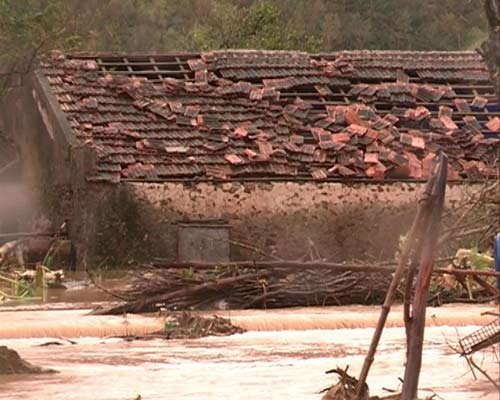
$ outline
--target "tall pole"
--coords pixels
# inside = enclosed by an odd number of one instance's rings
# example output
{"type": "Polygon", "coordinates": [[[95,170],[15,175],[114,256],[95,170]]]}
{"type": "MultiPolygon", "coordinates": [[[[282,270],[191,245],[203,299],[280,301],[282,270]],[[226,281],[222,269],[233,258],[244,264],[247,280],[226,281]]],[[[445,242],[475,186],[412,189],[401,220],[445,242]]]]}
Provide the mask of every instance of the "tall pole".
{"type": "Polygon", "coordinates": [[[412,312],[407,325],[407,360],[402,391],[402,400],[415,400],[417,397],[419,377],[421,368],[425,325],[426,310],[428,294],[433,269],[436,247],[438,241],[441,218],[443,209],[447,178],[447,156],[441,153],[437,173],[437,180],[435,185],[431,194],[431,217],[430,222],[426,230],[421,249],[422,253],[416,284],[414,300],[412,304],[412,312]]]}
{"type": "MultiPolygon", "coordinates": [[[[416,248],[420,249],[419,243],[422,239],[424,231],[431,217],[431,201],[437,178],[437,163],[432,170],[422,198],[420,199],[416,215],[402,251],[399,262],[384,301],[377,325],[359,377],[356,392],[358,397],[363,388],[370,370],[386,321],[396,297],[397,290],[409,261],[412,257],[412,265],[414,262],[416,248]]],[[[440,155],[439,160],[439,166],[442,159],[440,155]]]]}

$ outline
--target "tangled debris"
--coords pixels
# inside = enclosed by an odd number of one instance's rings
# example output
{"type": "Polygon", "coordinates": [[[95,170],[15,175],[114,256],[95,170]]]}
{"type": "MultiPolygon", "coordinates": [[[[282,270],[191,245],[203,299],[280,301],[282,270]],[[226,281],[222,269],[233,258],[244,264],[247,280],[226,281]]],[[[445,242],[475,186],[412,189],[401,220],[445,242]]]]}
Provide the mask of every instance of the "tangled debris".
{"type": "Polygon", "coordinates": [[[52,369],[47,369],[35,366],[26,361],[22,359],[16,351],[9,348],[5,346],[0,346],[0,375],[5,374],[35,374],[54,373],[58,372],[52,369]]]}
{"type": "Polygon", "coordinates": [[[399,400],[402,395],[398,393],[382,397],[374,396],[369,396],[369,390],[368,386],[365,382],[359,396],[356,392],[358,384],[358,380],[347,373],[348,367],[344,370],[337,368],[327,371],[326,374],[333,373],[338,374],[338,382],[330,387],[321,391],[321,393],[325,393],[321,400],[399,400]]]}
{"type": "Polygon", "coordinates": [[[237,309],[254,308],[276,308],[300,306],[317,306],[375,302],[382,299],[391,276],[375,273],[364,273],[348,271],[340,272],[324,269],[269,268],[263,269],[232,266],[225,266],[206,269],[168,269],[147,267],[147,274],[142,270],[134,277],[131,285],[118,293],[118,297],[128,299],[125,303],[105,309],[97,310],[94,314],[120,314],[124,312],[145,312],[165,308],[169,310],[237,309]]]}
{"type": "Polygon", "coordinates": [[[128,341],[137,340],[166,339],[195,339],[210,336],[228,336],[245,332],[245,330],[232,324],[230,320],[215,315],[211,317],[204,317],[185,311],[181,312],[168,312],[163,330],[148,335],[138,336],[127,336],[123,338],[128,341]]]}
{"type": "Polygon", "coordinates": [[[164,333],[168,339],[188,339],[199,338],[209,336],[229,336],[231,335],[245,332],[245,330],[232,324],[230,320],[215,315],[211,317],[202,317],[185,311],[180,313],[170,314],[169,318],[165,324],[164,333]]]}

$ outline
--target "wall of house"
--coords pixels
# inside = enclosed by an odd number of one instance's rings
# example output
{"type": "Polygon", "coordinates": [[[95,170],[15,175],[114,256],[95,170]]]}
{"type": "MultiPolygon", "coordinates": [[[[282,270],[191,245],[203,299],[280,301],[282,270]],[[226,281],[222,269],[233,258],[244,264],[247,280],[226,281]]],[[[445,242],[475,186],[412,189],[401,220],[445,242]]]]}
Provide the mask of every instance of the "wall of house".
{"type": "MultiPolygon", "coordinates": [[[[51,202],[46,200],[45,195],[53,190],[48,183],[62,171],[69,170],[64,165],[60,152],[62,143],[57,140],[57,136],[52,139],[47,131],[46,126],[40,113],[36,101],[33,97],[33,87],[30,79],[26,79],[25,85],[14,88],[0,99],[0,120],[2,132],[14,141],[20,154],[20,171],[15,178],[2,184],[3,205],[0,217],[6,230],[13,231],[31,228],[32,221],[44,206],[51,202]]],[[[62,183],[60,179],[55,179],[53,184],[60,188],[62,183]]]]}
{"type": "Polygon", "coordinates": [[[9,182],[2,182],[2,196],[11,198],[0,211],[0,220],[4,221],[3,226],[7,226],[9,230],[33,229],[33,222],[42,215],[53,227],[57,227],[72,215],[73,190],[84,184],[84,174],[88,172],[88,166],[92,164],[87,149],[78,144],[64,116],[57,105],[57,101],[48,89],[48,83],[45,78],[35,72],[24,78],[22,85],[14,88],[0,98],[0,131],[14,141],[19,151],[21,171],[9,182]]]}
{"type": "MultiPolygon", "coordinates": [[[[174,261],[177,255],[177,222],[193,220],[226,220],[231,226],[231,259],[257,259],[262,256],[248,247],[286,259],[298,259],[309,253],[312,244],[321,257],[334,261],[357,259],[391,259],[397,247],[399,236],[407,231],[414,216],[418,196],[425,185],[421,183],[367,183],[267,182],[227,183],[198,182],[186,183],[124,183],[117,185],[85,182],[85,176],[93,166],[92,155],[71,136],[67,121],[54,105],[55,100],[43,87],[47,83],[33,75],[25,85],[15,89],[0,100],[0,129],[14,139],[20,149],[23,171],[22,182],[11,182],[0,187],[0,196],[5,202],[7,190],[12,190],[11,199],[0,214],[1,222],[16,215],[26,220],[41,209],[56,228],[65,219],[70,219],[70,233],[76,247],[79,267],[107,264],[125,266],[157,257],[174,261]]],[[[447,207],[455,206],[473,186],[456,184],[448,186],[447,207]]],[[[4,223],[12,231],[13,224],[4,223]]]]}
{"type": "MultiPolygon", "coordinates": [[[[175,261],[177,253],[177,222],[189,220],[226,220],[231,226],[231,259],[259,259],[260,255],[235,243],[241,242],[267,253],[286,259],[295,260],[308,254],[311,242],[322,257],[335,261],[358,259],[392,259],[397,248],[399,236],[407,232],[415,214],[417,199],[424,187],[424,183],[392,183],[388,184],[358,183],[351,184],[306,182],[300,183],[276,182],[272,183],[125,183],[115,186],[94,184],[87,192],[88,200],[83,202],[79,215],[83,220],[81,234],[89,239],[82,247],[79,258],[91,263],[104,259],[113,264],[124,264],[147,260],[157,257],[175,261]]],[[[454,208],[474,186],[457,184],[447,186],[447,208],[454,208]]]]}

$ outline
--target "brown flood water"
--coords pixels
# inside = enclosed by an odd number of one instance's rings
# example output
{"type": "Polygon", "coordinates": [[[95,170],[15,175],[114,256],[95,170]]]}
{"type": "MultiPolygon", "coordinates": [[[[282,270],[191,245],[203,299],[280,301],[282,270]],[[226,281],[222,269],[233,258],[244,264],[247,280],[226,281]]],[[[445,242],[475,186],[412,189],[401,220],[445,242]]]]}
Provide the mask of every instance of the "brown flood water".
{"type": "MultiPolygon", "coordinates": [[[[33,377],[15,376],[0,378],[0,400],[36,399],[41,400],[133,400],[139,393],[144,400],[184,399],[189,400],[255,400],[259,399],[320,400],[318,391],[330,384],[332,379],[323,372],[334,367],[349,365],[353,375],[358,373],[371,338],[380,307],[334,307],[327,308],[258,311],[218,312],[252,331],[231,337],[165,341],[160,340],[127,342],[117,339],[101,337],[129,332],[137,333],[155,330],[163,324],[163,319],[150,316],[106,317],[90,317],[82,310],[23,311],[4,308],[0,313],[0,344],[14,348],[26,359],[35,364],[60,370],[59,374],[33,377]],[[38,346],[60,335],[73,338],[78,344],[46,347],[38,346]]],[[[465,361],[453,352],[446,343],[456,343],[457,335],[464,336],[492,318],[481,317],[480,313],[493,308],[485,306],[450,306],[437,309],[430,309],[421,381],[422,395],[432,394],[431,388],[445,400],[498,400],[498,394],[484,378],[474,381],[465,361]]],[[[383,393],[383,387],[397,389],[404,370],[404,329],[398,327],[401,308],[397,308],[384,335],[368,382],[373,394],[383,393]]],[[[492,374],[498,376],[498,361],[489,350],[477,356],[477,360],[492,374]]]]}

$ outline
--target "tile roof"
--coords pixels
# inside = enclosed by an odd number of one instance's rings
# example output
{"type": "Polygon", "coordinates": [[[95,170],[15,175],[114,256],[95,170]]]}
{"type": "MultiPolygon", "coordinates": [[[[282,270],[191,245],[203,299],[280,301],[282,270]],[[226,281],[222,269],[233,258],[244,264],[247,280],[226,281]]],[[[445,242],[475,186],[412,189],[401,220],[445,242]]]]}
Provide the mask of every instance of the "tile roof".
{"type": "Polygon", "coordinates": [[[499,106],[485,66],[479,55],[473,52],[424,52],[350,51],[313,55],[297,52],[257,51],[216,51],[202,54],[155,55],[53,54],[42,62],[42,71],[78,139],[95,150],[98,158],[97,168],[89,178],[93,180],[117,182],[125,180],[220,179],[264,178],[269,179],[425,179],[433,156],[442,149],[451,157],[450,179],[474,179],[495,174],[491,164],[499,147],[498,120],[499,106]]]}

